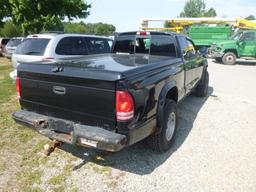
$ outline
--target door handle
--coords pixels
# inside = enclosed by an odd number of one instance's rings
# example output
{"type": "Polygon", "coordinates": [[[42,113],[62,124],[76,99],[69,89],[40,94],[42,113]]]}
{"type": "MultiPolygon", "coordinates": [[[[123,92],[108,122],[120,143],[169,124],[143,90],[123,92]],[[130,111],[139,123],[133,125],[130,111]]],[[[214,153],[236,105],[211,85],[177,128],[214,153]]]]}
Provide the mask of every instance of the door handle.
{"type": "Polygon", "coordinates": [[[66,93],[66,88],[65,87],[57,86],[53,86],[53,92],[56,94],[61,95],[65,95],[66,93]]]}

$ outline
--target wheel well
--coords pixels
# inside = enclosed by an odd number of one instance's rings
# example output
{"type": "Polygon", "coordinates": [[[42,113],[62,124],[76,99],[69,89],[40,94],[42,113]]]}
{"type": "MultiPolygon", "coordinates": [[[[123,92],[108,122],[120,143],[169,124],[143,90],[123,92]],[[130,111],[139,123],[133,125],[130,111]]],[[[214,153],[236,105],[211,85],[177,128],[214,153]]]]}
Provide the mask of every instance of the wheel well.
{"type": "Polygon", "coordinates": [[[166,99],[171,99],[175,101],[176,103],[178,100],[178,91],[177,87],[174,87],[168,91],[166,95],[166,99]]]}
{"type": "Polygon", "coordinates": [[[237,50],[235,49],[227,49],[226,48],[225,53],[230,52],[234,53],[238,58],[237,50]]]}

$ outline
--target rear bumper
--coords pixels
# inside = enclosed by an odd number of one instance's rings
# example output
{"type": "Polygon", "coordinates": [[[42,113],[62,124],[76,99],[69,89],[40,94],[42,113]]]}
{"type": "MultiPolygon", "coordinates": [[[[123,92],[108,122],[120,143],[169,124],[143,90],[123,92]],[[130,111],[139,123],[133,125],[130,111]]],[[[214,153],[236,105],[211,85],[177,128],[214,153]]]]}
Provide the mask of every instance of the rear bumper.
{"type": "Polygon", "coordinates": [[[48,137],[54,139],[67,143],[97,148],[103,150],[115,152],[115,151],[119,151],[127,145],[127,137],[124,135],[109,131],[99,127],[95,127],[74,123],[74,122],[47,116],[36,113],[23,110],[15,111],[12,116],[15,121],[21,124],[31,127],[43,135],[48,137]]]}

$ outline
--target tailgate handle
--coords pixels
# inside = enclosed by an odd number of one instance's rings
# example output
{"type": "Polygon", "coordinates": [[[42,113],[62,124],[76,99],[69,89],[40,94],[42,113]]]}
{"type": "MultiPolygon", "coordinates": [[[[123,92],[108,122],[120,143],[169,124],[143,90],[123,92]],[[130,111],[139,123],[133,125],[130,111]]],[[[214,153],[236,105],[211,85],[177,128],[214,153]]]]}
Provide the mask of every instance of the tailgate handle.
{"type": "Polygon", "coordinates": [[[64,95],[66,94],[66,88],[65,87],[57,86],[53,86],[53,91],[55,94],[64,95]]]}

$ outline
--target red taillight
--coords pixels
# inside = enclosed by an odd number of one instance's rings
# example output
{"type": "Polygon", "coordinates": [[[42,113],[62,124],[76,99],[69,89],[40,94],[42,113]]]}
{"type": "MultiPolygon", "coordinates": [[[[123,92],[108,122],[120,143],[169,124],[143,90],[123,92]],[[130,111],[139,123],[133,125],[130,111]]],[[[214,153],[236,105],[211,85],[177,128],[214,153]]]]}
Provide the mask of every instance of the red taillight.
{"type": "Polygon", "coordinates": [[[124,121],[132,119],[134,115],[134,102],[132,96],[126,91],[116,91],[116,116],[117,120],[124,121]]]}
{"type": "Polygon", "coordinates": [[[20,79],[18,76],[16,79],[16,90],[18,98],[20,98],[21,94],[20,95],[21,91],[20,93],[21,89],[20,83],[20,79]]]}

